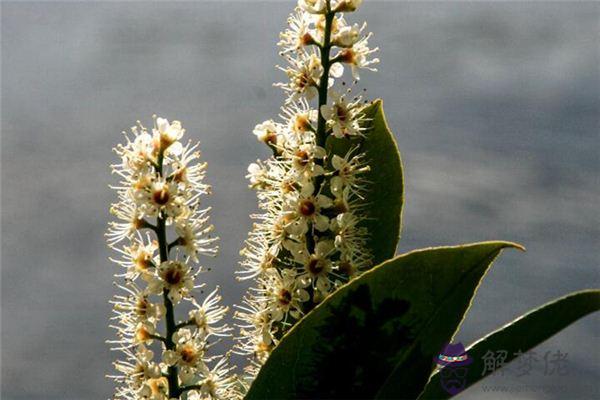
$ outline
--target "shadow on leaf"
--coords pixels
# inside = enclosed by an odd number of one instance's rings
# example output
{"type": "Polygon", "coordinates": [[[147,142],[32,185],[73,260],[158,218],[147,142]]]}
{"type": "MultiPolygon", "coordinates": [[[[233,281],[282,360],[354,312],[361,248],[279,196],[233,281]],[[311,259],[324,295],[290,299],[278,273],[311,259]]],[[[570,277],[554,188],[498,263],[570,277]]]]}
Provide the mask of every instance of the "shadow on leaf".
{"type": "Polygon", "coordinates": [[[296,398],[340,398],[349,399],[372,398],[398,361],[396,355],[401,353],[401,349],[410,346],[414,341],[414,336],[411,332],[412,323],[406,322],[411,303],[401,299],[386,299],[374,308],[369,287],[365,285],[361,285],[351,292],[342,303],[331,307],[332,314],[324,320],[318,330],[322,335],[314,352],[317,356],[311,362],[310,372],[300,377],[297,383],[296,398]]]}

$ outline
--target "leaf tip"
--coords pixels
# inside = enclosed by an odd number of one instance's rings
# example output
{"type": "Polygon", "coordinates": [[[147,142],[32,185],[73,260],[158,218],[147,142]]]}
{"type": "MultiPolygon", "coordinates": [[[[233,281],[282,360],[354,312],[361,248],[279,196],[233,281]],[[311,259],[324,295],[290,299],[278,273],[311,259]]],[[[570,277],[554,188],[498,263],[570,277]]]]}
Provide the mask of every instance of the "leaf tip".
{"type": "Polygon", "coordinates": [[[507,247],[511,247],[523,252],[525,252],[527,251],[525,247],[525,246],[522,245],[518,243],[514,242],[506,242],[507,244],[506,248],[507,247]]]}
{"type": "Polygon", "coordinates": [[[499,250],[505,249],[508,248],[513,248],[523,252],[526,252],[526,248],[522,245],[518,243],[509,241],[492,241],[490,242],[482,242],[482,244],[488,243],[497,246],[499,250]]]}

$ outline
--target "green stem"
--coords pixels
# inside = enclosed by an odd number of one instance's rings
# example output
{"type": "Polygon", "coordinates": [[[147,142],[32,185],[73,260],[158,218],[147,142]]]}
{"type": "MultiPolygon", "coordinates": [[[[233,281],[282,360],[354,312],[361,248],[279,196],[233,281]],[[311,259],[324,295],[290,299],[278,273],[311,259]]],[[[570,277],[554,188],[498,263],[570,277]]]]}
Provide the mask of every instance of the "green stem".
{"type": "Polygon", "coordinates": [[[327,100],[329,77],[329,73],[331,65],[330,55],[331,45],[331,35],[332,23],[335,16],[335,13],[331,11],[330,1],[328,0],[327,3],[327,13],[325,16],[325,26],[323,42],[320,47],[321,63],[323,69],[323,73],[320,79],[318,91],[318,122],[316,135],[317,141],[317,145],[321,147],[325,145],[326,135],[326,121],[321,112],[321,106],[327,104],[327,100]]]}
{"type": "MultiPolygon", "coordinates": [[[[330,0],[327,0],[326,5],[325,24],[323,42],[319,47],[320,48],[321,64],[323,69],[323,73],[320,79],[318,90],[318,119],[316,135],[316,144],[321,147],[325,147],[326,137],[326,120],[323,116],[321,110],[321,106],[327,104],[329,76],[331,64],[330,58],[331,42],[331,36],[332,24],[336,13],[331,11],[331,7],[330,0]]],[[[309,229],[306,235],[307,249],[310,254],[314,253],[316,244],[313,229],[309,229]]],[[[320,176],[315,179],[315,193],[319,193],[324,180],[324,176],[320,176]]],[[[307,308],[303,311],[307,312],[315,306],[307,302],[307,308]]],[[[317,161],[320,165],[324,164],[322,160],[317,161]]],[[[310,292],[312,297],[312,290],[310,292]]]]}
{"type": "MultiPolygon", "coordinates": [[[[174,306],[168,295],[169,291],[163,288],[163,300],[166,311],[166,332],[164,344],[167,350],[172,350],[176,347],[172,339],[173,334],[176,332],[176,326],[174,312],[174,306]]],[[[166,234],[166,218],[162,211],[157,218],[156,232],[159,244],[160,259],[161,263],[168,261],[168,254],[169,252],[166,234]]],[[[177,366],[170,366],[168,370],[169,398],[178,398],[181,392],[178,380],[178,370],[177,366]]],[[[164,154],[162,150],[159,153],[157,165],[158,165],[157,172],[162,178],[163,174],[163,164],[164,154]]]]}
{"type": "Polygon", "coordinates": [[[202,389],[202,385],[190,385],[188,386],[183,386],[181,389],[182,392],[186,391],[195,390],[200,390],[202,389]]]}
{"type": "Polygon", "coordinates": [[[167,248],[167,252],[170,253],[170,252],[174,247],[182,245],[182,238],[178,238],[172,242],[168,244],[167,248]]]}
{"type": "Polygon", "coordinates": [[[189,326],[195,325],[195,321],[193,319],[189,319],[191,320],[184,321],[180,323],[175,326],[175,329],[178,330],[184,327],[189,326]]]}
{"type": "Polygon", "coordinates": [[[164,342],[166,341],[166,339],[158,335],[150,335],[151,338],[159,341],[164,342]]]}
{"type": "MultiPolygon", "coordinates": [[[[316,144],[321,147],[325,147],[326,137],[326,120],[323,116],[321,110],[321,106],[327,104],[330,63],[331,35],[332,24],[335,14],[331,9],[330,0],[327,0],[326,6],[327,10],[325,17],[325,23],[323,43],[319,46],[323,73],[320,79],[318,91],[318,121],[316,135],[316,144]]],[[[312,233],[310,229],[307,235],[307,246],[310,253],[314,253],[315,241],[312,233]]],[[[323,182],[323,177],[321,176],[316,178],[315,183],[315,193],[318,193],[323,182]]],[[[323,160],[318,160],[318,164],[322,164],[323,160]]]]}

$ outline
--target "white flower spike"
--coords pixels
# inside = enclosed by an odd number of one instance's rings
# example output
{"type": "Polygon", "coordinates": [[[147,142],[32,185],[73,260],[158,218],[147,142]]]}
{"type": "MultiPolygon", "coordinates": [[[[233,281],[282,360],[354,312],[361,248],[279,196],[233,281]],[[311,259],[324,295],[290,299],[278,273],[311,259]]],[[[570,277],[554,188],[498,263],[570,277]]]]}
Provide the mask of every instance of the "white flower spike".
{"type": "Polygon", "coordinates": [[[229,335],[230,329],[222,321],[228,309],[220,305],[221,298],[215,289],[199,304],[194,296],[195,289],[204,286],[196,284],[196,279],[202,268],[195,264],[201,255],[211,256],[217,253],[216,237],[212,237],[213,226],[209,223],[208,208],[201,207],[202,198],[211,191],[203,181],[207,164],[199,162],[198,144],[182,144],[180,140],[185,132],[180,122],[156,117],[151,135],[140,123],[125,135],[127,142],[114,148],[121,162],[112,166],[112,171],[120,177],[120,183],[113,187],[117,192],[118,202],[112,205],[111,212],[118,220],[109,224],[107,238],[109,246],[119,254],[119,258],[111,259],[124,270],[115,276],[121,281],[115,285],[123,292],[112,299],[114,314],[112,327],[117,330],[117,340],[110,341],[114,349],[123,352],[123,358],[114,364],[118,375],[112,376],[118,384],[114,399],[172,400],[184,397],[190,399],[221,399],[234,397],[233,385],[236,380],[227,364],[227,357],[210,354],[213,342],[220,337],[229,335]],[[185,302],[189,311],[186,319],[177,320],[176,306],[185,302]],[[160,354],[155,354],[148,346],[158,351],[157,342],[160,346],[160,354]],[[166,239],[172,235],[166,231],[172,231],[174,239],[169,243],[166,239]]]}
{"type": "Polygon", "coordinates": [[[256,126],[254,134],[274,151],[271,157],[251,164],[248,168],[250,187],[256,190],[261,213],[250,216],[256,221],[241,253],[239,279],[253,279],[254,284],[235,313],[240,329],[235,352],[247,356],[249,361],[241,388],[247,387],[282,336],[294,323],[341,284],[371,267],[372,256],[367,244],[369,234],[364,226],[365,193],[369,184],[364,174],[370,170],[366,157],[359,151],[368,121],[363,112],[365,105],[360,96],[351,96],[349,86],[343,81],[344,65],[350,65],[354,77],[358,79],[358,69],[372,69],[377,60],[370,57],[377,50],[368,48],[369,33],[365,33],[366,24],[348,24],[342,13],[355,11],[361,5],[361,0],[298,0],[298,6],[288,19],[288,26],[280,36],[280,54],[288,64],[280,68],[286,75],[289,81],[277,84],[287,95],[279,121],[268,120],[256,126]],[[347,142],[348,151],[341,154],[332,154],[329,140],[347,142]]]}

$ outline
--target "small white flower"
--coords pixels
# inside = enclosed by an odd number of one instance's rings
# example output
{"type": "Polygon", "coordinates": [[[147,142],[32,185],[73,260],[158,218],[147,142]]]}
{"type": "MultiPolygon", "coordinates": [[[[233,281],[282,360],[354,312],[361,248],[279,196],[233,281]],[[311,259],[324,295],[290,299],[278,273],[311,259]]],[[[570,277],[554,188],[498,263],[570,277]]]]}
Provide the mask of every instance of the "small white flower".
{"type": "Polygon", "coordinates": [[[145,227],[143,218],[143,214],[140,209],[130,202],[120,202],[112,206],[109,212],[122,222],[110,221],[108,231],[105,235],[107,239],[109,246],[115,248],[118,243],[125,239],[131,239],[136,232],[145,227]]]}
{"type": "Polygon", "coordinates": [[[323,232],[327,230],[329,226],[329,218],[321,212],[332,205],[331,199],[324,195],[314,194],[314,185],[311,183],[306,183],[300,192],[295,193],[289,197],[287,205],[288,209],[287,213],[295,220],[299,223],[288,225],[287,230],[291,233],[296,235],[300,232],[306,232],[308,229],[308,223],[311,223],[317,231],[323,232]]]}
{"type": "Polygon", "coordinates": [[[369,171],[370,167],[366,165],[361,155],[353,155],[354,151],[349,151],[344,158],[337,155],[332,156],[332,166],[334,167],[336,175],[331,178],[330,185],[331,192],[337,197],[341,197],[345,186],[351,191],[360,197],[366,186],[366,181],[360,176],[369,171]]]}
{"type": "Polygon", "coordinates": [[[179,331],[186,334],[184,335],[180,335],[173,340],[176,342],[175,350],[164,350],[162,358],[166,365],[177,365],[184,368],[194,369],[199,367],[204,363],[203,358],[206,344],[202,341],[192,335],[188,329],[182,329],[179,331]]]}
{"type": "Polygon", "coordinates": [[[335,269],[337,273],[342,274],[342,276],[348,279],[353,278],[359,275],[364,271],[368,269],[373,266],[372,261],[372,254],[364,254],[354,253],[349,255],[343,252],[339,260],[335,264],[335,269]]]}
{"type": "Polygon", "coordinates": [[[324,172],[323,166],[319,165],[319,160],[323,160],[326,155],[325,149],[312,143],[306,143],[298,146],[298,147],[290,149],[286,149],[285,153],[292,160],[292,166],[296,176],[302,179],[311,178],[322,175],[324,172]]]}
{"type": "Polygon", "coordinates": [[[245,248],[240,251],[240,255],[244,256],[244,260],[240,262],[240,265],[244,267],[244,270],[235,272],[243,276],[238,280],[242,280],[254,278],[262,274],[275,267],[276,256],[274,254],[273,248],[269,246],[268,242],[264,240],[258,241],[248,241],[245,248]]]}
{"type": "MultiPolygon", "coordinates": [[[[236,305],[237,310],[234,316],[237,320],[243,322],[239,326],[246,334],[239,339],[243,340],[236,345],[236,352],[239,354],[256,354],[257,350],[262,348],[264,352],[268,352],[274,343],[274,338],[272,325],[273,319],[265,297],[266,293],[266,288],[247,295],[243,300],[241,305],[236,305]]],[[[269,275],[265,275],[261,280],[266,278],[269,275]]]]}
{"type": "Polygon", "coordinates": [[[362,32],[366,27],[366,22],[361,27],[357,24],[343,26],[339,28],[335,34],[332,39],[332,43],[337,46],[342,47],[348,48],[353,46],[359,39],[362,32]]]}
{"type": "Polygon", "coordinates": [[[277,137],[279,128],[277,124],[272,120],[267,120],[260,124],[256,125],[253,131],[254,135],[256,136],[258,140],[264,143],[273,145],[277,143],[277,137]]]}
{"type": "Polygon", "coordinates": [[[143,345],[139,345],[135,352],[126,351],[131,361],[120,360],[114,363],[115,369],[124,375],[125,379],[128,380],[134,390],[138,390],[149,380],[161,377],[161,371],[159,365],[153,361],[154,355],[152,351],[148,349],[143,345]]]}
{"type": "Polygon", "coordinates": [[[178,303],[183,297],[188,297],[190,292],[194,288],[193,278],[190,274],[190,270],[188,266],[181,262],[177,261],[166,261],[159,265],[158,276],[149,282],[148,289],[150,293],[160,294],[164,288],[167,290],[169,298],[175,303],[178,303]]]}
{"type": "Polygon", "coordinates": [[[302,142],[302,138],[309,133],[314,131],[318,115],[317,111],[311,108],[306,99],[301,99],[297,102],[290,103],[283,107],[282,108],[282,117],[286,122],[288,132],[293,132],[297,137],[293,139],[296,139],[302,142]]]}
{"type": "Polygon", "coordinates": [[[298,0],[298,7],[309,13],[314,14],[324,14],[327,10],[326,8],[327,4],[327,0],[298,0]]]}
{"type": "Polygon", "coordinates": [[[208,222],[208,213],[211,208],[203,209],[196,208],[191,215],[180,216],[175,221],[175,231],[178,236],[176,244],[184,249],[185,253],[195,261],[198,261],[198,255],[215,256],[219,248],[214,243],[220,239],[209,235],[214,231],[214,226],[208,222]]]}
{"type": "Polygon", "coordinates": [[[165,118],[158,117],[156,120],[156,126],[153,130],[154,140],[160,142],[161,149],[165,150],[174,143],[182,137],[185,131],[179,121],[174,121],[171,123],[165,118]]]}
{"type": "Polygon", "coordinates": [[[179,189],[178,185],[174,182],[169,182],[162,178],[157,178],[153,175],[147,175],[141,177],[134,185],[132,189],[132,195],[139,208],[144,215],[151,217],[156,217],[159,213],[163,211],[170,217],[176,217],[186,210],[186,201],[183,194],[179,189]]]}
{"type": "Polygon", "coordinates": [[[363,0],[339,0],[337,6],[335,7],[335,11],[338,12],[352,12],[356,10],[362,3],[363,0]]]}
{"type": "Polygon", "coordinates": [[[134,280],[141,276],[144,280],[148,280],[151,275],[153,275],[153,269],[155,266],[155,253],[158,247],[158,242],[147,239],[147,244],[140,241],[134,240],[131,245],[120,248],[115,248],[115,250],[121,254],[123,258],[121,259],[117,259],[109,258],[114,262],[120,265],[126,269],[126,273],[122,275],[128,279],[134,280]]]}
{"type": "Polygon", "coordinates": [[[181,151],[175,156],[173,153],[168,155],[172,160],[170,166],[171,172],[167,179],[185,188],[185,189],[198,195],[210,194],[210,185],[205,184],[204,181],[207,166],[207,162],[198,162],[201,154],[199,150],[197,150],[199,143],[193,144],[190,142],[180,148],[181,151]]]}
{"type": "Polygon", "coordinates": [[[287,68],[281,68],[288,76],[289,82],[284,84],[282,83],[275,85],[280,87],[291,94],[287,102],[292,102],[303,98],[310,100],[317,96],[319,81],[322,74],[323,70],[320,60],[315,53],[307,56],[302,56],[295,59],[289,59],[291,66],[287,68]]]}
{"type": "Polygon", "coordinates": [[[362,109],[359,104],[360,99],[355,100],[354,102],[348,103],[343,95],[339,95],[336,91],[331,93],[332,105],[323,105],[320,109],[323,117],[329,121],[332,129],[332,133],[335,137],[340,138],[351,136],[357,136],[361,134],[361,129],[359,116],[362,109]]]}
{"type": "Polygon", "coordinates": [[[296,253],[297,261],[302,264],[303,272],[298,278],[306,285],[312,284],[318,293],[316,297],[317,301],[327,295],[331,288],[332,281],[330,275],[332,271],[332,263],[329,257],[335,249],[333,242],[329,240],[323,240],[316,243],[314,254],[309,254],[307,250],[296,253]]]}
{"type": "Polygon", "coordinates": [[[154,339],[153,336],[155,333],[156,327],[152,323],[148,322],[144,322],[140,321],[135,328],[133,339],[135,344],[145,344],[143,343],[151,344],[154,339]]]}
{"type": "Polygon", "coordinates": [[[268,172],[265,166],[258,161],[257,163],[251,163],[247,169],[248,173],[246,176],[247,179],[249,179],[251,188],[265,188],[268,184],[267,179],[268,181],[268,172]]]}
{"type": "Polygon", "coordinates": [[[201,304],[194,303],[196,309],[189,311],[189,318],[194,324],[197,330],[198,336],[203,339],[212,336],[227,336],[230,329],[226,324],[220,324],[228,311],[228,307],[221,306],[219,305],[222,299],[218,292],[218,288],[217,288],[207,296],[201,304]]]}
{"type": "Polygon", "coordinates": [[[164,377],[160,377],[158,378],[148,379],[144,384],[142,388],[138,394],[139,398],[145,400],[168,400],[169,385],[167,379],[164,377]]]}
{"type": "Polygon", "coordinates": [[[228,366],[223,358],[215,364],[213,368],[203,367],[200,372],[203,377],[200,390],[198,391],[194,391],[188,396],[189,400],[228,400],[238,398],[240,397],[233,394],[237,382],[235,378],[230,372],[234,369],[228,366]]]}
{"type": "Polygon", "coordinates": [[[298,9],[288,19],[288,26],[290,27],[280,34],[280,40],[278,44],[283,50],[282,54],[285,54],[289,52],[298,51],[304,48],[304,47],[315,43],[313,36],[310,18],[305,13],[298,9]]]}
{"type": "Polygon", "coordinates": [[[131,129],[134,133],[135,137],[133,141],[128,141],[127,146],[118,145],[116,149],[117,154],[120,154],[122,158],[122,163],[121,167],[123,170],[130,169],[133,174],[142,173],[148,169],[149,164],[155,160],[156,154],[156,149],[151,135],[143,129],[140,134],[135,126],[131,129]]]}
{"type": "Polygon", "coordinates": [[[368,46],[368,41],[372,34],[370,33],[356,42],[352,47],[343,49],[336,55],[335,59],[342,63],[349,64],[351,67],[353,76],[356,80],[360,79],[360,69],[362,68],[373,71],[377,71],[372,65],[379,63],[379,58],[368,59],[372,54],[378,51],[378,47],[371,49],[368,46]]]}
{"type": "Polygon", "coordinates": [[[308,292],[303,288],[307,286],[301,279],[297,279],[295,271],[288,269],[278,272],[273,270],[268,276],[266,284],[269,288],[268,293],[270,300],[269,307],[273,320],[279,321],[285,318],[288,313],[293,317],[297,319],[301,316],[302,310],[301,306],[303,302],[308,301],[309,297],[308,292]]]}
{"type": "Polygon", "coordinates": [[[128,296],[116,295],[110,302],[113,306],[113,312],[117,315],[112,319],[117,319],[121,325],[118,329],[123,335],[129,335],[136,331],[141,326],[148,329],[150,333],[155,329],[159,321],[164,314],[165,310],[162,304],[152,302],[152,300],[146,292],[140,290],[132,281],[123,286],[119,286],[130,294],[128,296]]]}

